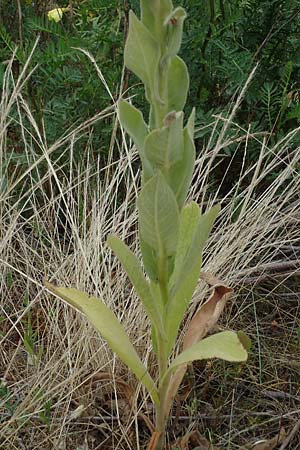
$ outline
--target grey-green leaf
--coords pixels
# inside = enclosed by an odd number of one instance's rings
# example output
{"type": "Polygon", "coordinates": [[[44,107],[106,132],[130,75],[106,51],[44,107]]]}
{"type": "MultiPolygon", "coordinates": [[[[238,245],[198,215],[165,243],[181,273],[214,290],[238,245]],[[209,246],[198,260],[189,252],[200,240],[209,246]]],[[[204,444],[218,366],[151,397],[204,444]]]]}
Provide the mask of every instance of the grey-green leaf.
{"type": "Polygon", "coordinates": [[[186,14],[185,10],[181,7],[177,7],[177,8],[173,10],[171,14],[166,18],[164,23],[167,28],[167,56],[172,57],[176,55],[179,52],[181,45],[184,19],[186,18],[186,14]]]}
{"type": "Polygon", "coordinates": [[[151,33],[135,15],[132,11],[130,11],[129,20],[129,32],[125,47],[124,57],[126,66],[140,78],[156,99],[159,99],[158,80],[158,69],[160,57],[160,46],[151,33]]]}
{"type": "Polygon", "coordinates": [[[154,34],[156,30],[156,24],[159,19],[162,25],[165,18],[171,13],[172,9],[172,0],[141,0],[141,18],[144,25],[148,28],[150,32],[154,34]]]}
{"type": "Polygon", "coordinates": [[[140,359],[128,336],[123,327],[113,312],[99,299],[94,297],[90,297],[85,293],[73,288],[57,287],[49,283],[45,283],[46,287],[55,294],[83,313],[96,329],[105,339],[111,348],[130,369],[147,389],[155,403],[159,403],[157,388],[152,378],[148,372],[145,366],[140,359]]]}
{"type": "Polygon", "coordinates": [[[152,167],[158,170],[164,170],[168,171],[175,163],[181,160],[183,151],[183,113],[174,113],[174,119],[170,121],[170,123],[162,128],[150,132],[145,141],[145,156],[150,162],[152,167]]]}
{"type": "Polygon", "coordinates": [[[188,120],[186,128],[187,128],[189,135],[191,140],[194,140],[194,136],[195,120],[195,115],[196,111],[195,108],[193,108],[188,120]]]}
{"type": "Polygon", "coordinates": [[[198,282],[202,261],[202,251],[216,217],[219,211],[219,205],[215,206],[207,213],[199,217],[199,212],[195,204],[194,203],[184,208],[181,218],[181,229],[178,242],[180,242],[175,258],[175,269],[170,281],[171,302],[168,304],[166,317],[167,323],[166,327],[168,340],[168,354],[172,350],[178,331],[181,322],[198,282]],[[183,238],[186,229],[185,241],[183,238]]]}
{"type": "MultiPolygon", "coordinates": [[[[130,135],[141,154],[144,147],[144,142],[148,134],[148,128],[144,120],[141,112],[136,108],[127,102],[125,101],[120,101],[119,106],[119,115],[121,123],[125,130],[130,135]]],[[[143,153],[140,155],[143,156],[143,153]]]]}
{"type": "Polygon", "coordinates": [[[138,204],[140,224],[140,232],[142,240],[147,244],[154,249],[159,257],[168,256],[175,254],[177,243],[179,224],[179,212],[176,200],[174,194],[160,172],[145,184],[138,199],[138,204]]]}
{"type": "Polygon", "coordinates": [[[137,258],[131,250],[117,236],[109,235],[107,240],[108,244],[120,261],[126,271],[128,276],[141,300],[149,318],[153,326],[156,326],[162,335],[164,332],[159,308],[156,303],[156,299],[152,297],[149,284],[144,275],[140,264],[137,258]]]}
{"type": "Polygon", "coordinates": [[[143,240],[140,232],[139,234],[140,246],[143,262],[144,268],[147,274],[150,279],[151,280],[156,282],[158,280],[158,276],[157,259],[156,251],[143,240]]]}
{"type": "Polygon", "coordinates": [[[184,263],[176,284],[180,284],[181,280],[189,273],[188,265],[191,268],[195,266],[199,259],[199,255],[201,255],[205,244],[209,236],[211,229],[218,214],[220,210],[220,205],[214,205],[208,212],[203,215],[201,215],[198,224],[196,228],[189,248],[187,253],[185,257],[185,263],[184,263]]]}
{"type": "Polygon", "coordinates": [[[148,180],[154,173],[153,169],[150,163],[145,156],[144,147],[144,143],[146,138],[148,134],[148,128],[144,120],[141,112],[136,108],[127,102],[125,101],[120,101],[119,106],[119,113],[120,121],[126,132],[130,135],[134,142],[139,152],[142,164],[143,170],[143,177],[148,180]]]}
{"type": "Polygon", "coordinates": [[[167,76],[168,80],[167,85],[168,83],[168,111],[182,111],[186,102],[188,90],[189,90],[189,76],[187,68],[185,63],[180,57],[176,56],[171,59],[171,63],[170,63],[167,76]]]}
{"type": "Polygon", "coordinates": [[[195,148],[193,140],[191,139],[189,130],[186,126],[183,133],[183,144],[184,142],[183,156],[182,160],[172,166],[168,177],[168,181],[172,189],[175,194],[180,210],[184,204],[186,200],[187,195],[192,179],[195,163],[195,148]]]}
{"type": "Polygon", "coordinates": [[[174,269],[170,282],[171,286],[176,284],[176,280],[180,279],[180,275],[183,270],[186,263],[186,257],[190,248],[193,237],[198,225],[201,213],[199,207],[196,202],[192,201],[184,206],[181,212],[180,217],[180,222],[178,242],[176,251],[174,269]]]}
{"type": "Polygon", "coordinates": [[[247,350],[245,348],[237,333],[230,331],[224,331],[208,337],[193,345],[179,355],[172,363],[169,368],[169,371],[173,371],[178,366],[197,360],[219,358],[231,362],[242,362],[247,360],[248,356],[247,350]]]}

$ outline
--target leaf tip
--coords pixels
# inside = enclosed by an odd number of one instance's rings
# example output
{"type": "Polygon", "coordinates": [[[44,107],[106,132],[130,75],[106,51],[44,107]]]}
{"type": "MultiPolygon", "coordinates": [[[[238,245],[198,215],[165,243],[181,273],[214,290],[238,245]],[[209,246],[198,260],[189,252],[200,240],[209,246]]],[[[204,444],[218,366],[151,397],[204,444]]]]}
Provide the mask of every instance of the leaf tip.
{"type": "Polygon", "coordinates": [[[247,353],[248,354],[251,348],[251,341],[250,339],[245,332],[241,331],[238,331],[237,334],[238,337],[240,342],[244,349],[247,353]]]}

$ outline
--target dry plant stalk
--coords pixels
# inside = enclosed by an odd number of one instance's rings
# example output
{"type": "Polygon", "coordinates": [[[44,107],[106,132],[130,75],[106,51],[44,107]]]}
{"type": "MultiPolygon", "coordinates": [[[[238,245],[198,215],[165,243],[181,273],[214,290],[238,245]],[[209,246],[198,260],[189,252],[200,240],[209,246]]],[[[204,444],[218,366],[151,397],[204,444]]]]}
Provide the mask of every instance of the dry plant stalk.
{"type": "Polygon", "coordinates": [[[183,60],[177,56],[181,45],[183,25],[186,15],[185,10],[180,7],[174,8],[171,0],[141,0],[141,21],[131,10],[128,37],[125,49],[125,65],[144,82],[146,98],[150,104],[150,115],[148,125],[144,120],[142,113],[128,102],[122,100],[119,105],[120,122],[136,144],[142,164],[142,188],[137,201],[139,217],[139,241],[143,262],[143,267],[133,252],[115,235],[108,236],[108,244],[123,265],[142,302],[151,324],[153,349],[157,357],[159,371],[157,380],[153,379],[137,353],[123,327],[113,312],[101,300],[74,289],[45,284],[49,289],[85,315],[106,340],[110,347],[131,370],[146,388],[151,396],[156,410],[156,426],[150,445],[151,450],[162,450],[165,445],[165,429],[171,405],[185,372],[187,364],[195,360],[215,358],[238,362],[246,360],[249,341],[245,334],[226,331],[204,338],[212,326],[216,323],[231,290],[213,277],[203,276],[214,288],[213,294],[198,312],[192,321],[185,337],[183,350],[175,359],[170,358],[176,344],[178,331],[198,282],[202,261],[202,251],[220,208],[218,204],[202,215],[196,202],[185,203],[191,183],[195,164],[194,127],[195,109],[185,123],[183,111],[189,87],[189,77],[187,68],[183,60]]]}

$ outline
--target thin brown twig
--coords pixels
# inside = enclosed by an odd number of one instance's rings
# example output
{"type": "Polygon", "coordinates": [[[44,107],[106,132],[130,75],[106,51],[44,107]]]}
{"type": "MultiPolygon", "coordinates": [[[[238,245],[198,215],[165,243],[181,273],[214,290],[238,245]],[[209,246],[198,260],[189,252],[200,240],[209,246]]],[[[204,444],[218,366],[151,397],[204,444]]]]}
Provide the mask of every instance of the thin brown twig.
{"type": "Polygon", "coordinates": [[[300,260],[296,260],[284,261],[276,261],[259,265],[255,267],[247,269],[239,274],[239,275],[234,281],[238,283],[247,284],[258,284],[271,278],[281,276],[300,275],[300,260]],[[249,274],[249,277],[245,276],[249,274]]]}
{"type": "Polygon", "coordinates": [[[297,271],[279,273],[279,272],[263,274],[264,275],[259,275],[251,277],[241,277],[234,279],[234,282],[238,284],[246,285],[255,284],[260,284],[265,281],[271,280],[275,278],[288,278],[293,275],[294,276],[299,276],[300,274],[300,270],[295,270],[297,271]]]}
{"type": "Polygon", "coordinates": [[[243,274],[251,273],[252,274],[257,273],[261,273],[266,271],[275,272],[281,272],[291,270],[299,270],[300,268],[300,260],[296,259],[298,260],[282,261],[276,261],[268,263],[262,264],[256,267],[250,268],[243,272],[240,273],[243,274]]]}
{"type": "Polygon", "coordinates": [[[281,400],[294,400],[298,402],[300,401],[300,398],[296,396],[290,394],[286,392],[278,391],[266,390],[261,391],[262,394],[268,397],[281,400]]]}

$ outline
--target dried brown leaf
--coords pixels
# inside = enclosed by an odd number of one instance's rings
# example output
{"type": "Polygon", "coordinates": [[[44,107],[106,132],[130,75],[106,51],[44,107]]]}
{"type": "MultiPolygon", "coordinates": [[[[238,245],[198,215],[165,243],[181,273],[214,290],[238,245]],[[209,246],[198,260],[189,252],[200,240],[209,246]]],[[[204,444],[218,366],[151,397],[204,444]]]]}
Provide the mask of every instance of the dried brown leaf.
{"type": "Polygon", "coordinates": [[[212,274],[202,272],[199,277],[206,282],[212,287],[213,291],[209,298],[198,310],[191,321],[183,342],[183,350],[185,350],[205,337],[210,330],[217,322],[224,308],[227,301],[233,290],[229,287],[225,285],[212,274]]]}
{"type": "Polygon", "coordinates": [[[259,443],[253,447],[252,446],[252,450],[273,450],[284,441],[286,437],[286,433],[284,428],[281,428],[281,429],[278,435],[277,434],[274,438],[266,440],[266,441],[259,443]]]}
{"type": "Polygon", "coordinates": [[[192,431],[188,433],[179,440],[176,444],[180,449],[181,450],[189,450],[189,444],[190,444],[195,448],[196,448],[200,450],[219,450],[210,443],[205,437],[201,435],[199,431],[195,430],[197,431],[192,431]]]}

